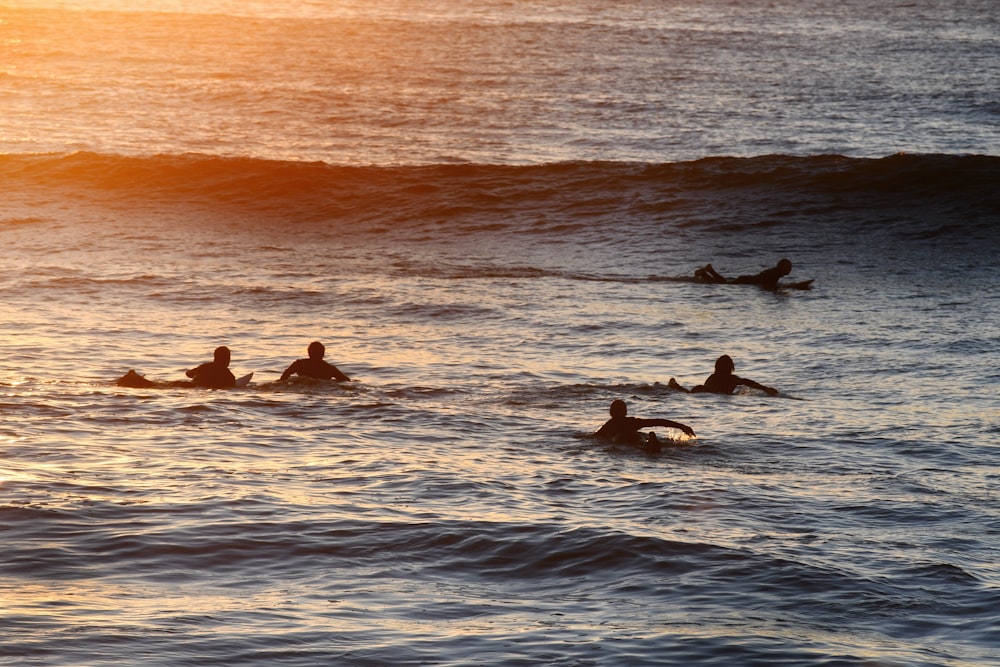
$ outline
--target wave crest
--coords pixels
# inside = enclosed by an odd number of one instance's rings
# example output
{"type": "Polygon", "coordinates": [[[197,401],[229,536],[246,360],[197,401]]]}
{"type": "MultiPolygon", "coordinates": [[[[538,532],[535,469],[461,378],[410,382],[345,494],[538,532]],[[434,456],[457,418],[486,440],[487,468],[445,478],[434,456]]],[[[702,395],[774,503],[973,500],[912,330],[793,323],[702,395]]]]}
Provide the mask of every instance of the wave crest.
{"type": "MultiPolygon", "coordinates": [[[[526,166],[472,164],[417,166],[351,166],[186,154],[137,157],[80,152],[66,155],[0,155],[0,174],[8,188],[24,192],[63,192],[68,197],[139,206],[198,206],[218,211],[292,221],[336,221],[384,232],[419,225],[447,225],[452,232],[496,232],[510,229],[563,234],[595,221],[668,221],[680,227],[704,227],[725,231],[731,227],[780,224],[784,219],[862,208],[941,211],[960,227],[986,218],[991,228],[1000,212],[1000,157],[900,154],[874,160],[833,155],[799,157],[776,155],[747,158],[713,157],[694,161],[658,164],[581,162],[526,166]],[[757,207],[762,215],[721,216],[716,213],[724,206],[757,207]]],[[[937,224],[920,233],[949,234],[949,225],[937,224]]]]}

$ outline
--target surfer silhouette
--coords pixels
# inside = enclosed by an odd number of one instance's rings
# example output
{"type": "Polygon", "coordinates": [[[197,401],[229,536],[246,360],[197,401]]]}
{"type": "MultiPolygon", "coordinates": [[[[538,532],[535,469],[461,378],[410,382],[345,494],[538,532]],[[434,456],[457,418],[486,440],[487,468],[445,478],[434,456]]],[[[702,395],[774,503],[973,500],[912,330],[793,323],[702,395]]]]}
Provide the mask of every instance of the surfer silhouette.
{"type": "Polygon", "coordinates": [[[236,387],[236,378],[228,368],[231,358],[231,353],[228,347],[221,346],[215,349],[213,361],[204,363],[193,369],[186,371],[186,376],[192,378],[192,386],[218,389],[236,387]]]}
{"type": "Polygon", "coordinates": [[[602,425],[595,435],[619,444],[627,444],[641,446],[658,451],[660,443],[655,433],[650,432],[647,437],[640,433],[641,429],[659,426],[678,429],[690,436],[695,436],[694,431],[687,425],[668,419],[643,419],[627,416],[627,406],[624,401],[617,399],[610,404],[610,419],[602,425]]]}
{"type": "MultiPolygon", "coordinates": [[[[213,361],[204,363],[193,369],[186,371],[186,375],[192,379],[188,381],[154,382],[141,375],[134,370],[130,370],[114,383],[118,386],[132,388],[172,387],[199,387],[215,389],[229,388],[237,386],[237,380],[228,367],[231,359],[229,347],[221,346],[215,349],[213,361]]],[[[241,379],[244,383],[249,380],[251,374],[241,379]]]]}
{"type": "Polygon", "coordinates": [[[286,381],[293,375],[297,375],[317,379],[330,379],[340,382],[347,381],[351,379],[336,367],[323,359],[325,352],[325,346],[316,340],[308,346],[308,358],[295,360],[281,375],[280,381],[286,381]]]}
{"type": "Polygon", "coordinates": [[[715,372],[710,375],[702,385],[698,385],[688,390],[678,383],[674,378],[670,378],[668,386],[674,389],[691,393],[712,393],[729,395],[733,393],[737,386],[743,385],[763,391],[771,396],[775,396],[779,393],[777,389],[763,385],[753,380],[740,377],[734,374],[734,363],[730,355],[722,355],[715,361],[715,372]]]}
{"type": "Polygon", "coordinates": [[[788,259],[781,259],[775,266],[752,275],[742,275],[729,280],[717,272],[710,263],[695,270],[694,277],[700,282],[716,284],[743,284],[756,285],[769,290],[776,290],[779,286],[778,281],[791,272],[792,264],[788,259]]]}

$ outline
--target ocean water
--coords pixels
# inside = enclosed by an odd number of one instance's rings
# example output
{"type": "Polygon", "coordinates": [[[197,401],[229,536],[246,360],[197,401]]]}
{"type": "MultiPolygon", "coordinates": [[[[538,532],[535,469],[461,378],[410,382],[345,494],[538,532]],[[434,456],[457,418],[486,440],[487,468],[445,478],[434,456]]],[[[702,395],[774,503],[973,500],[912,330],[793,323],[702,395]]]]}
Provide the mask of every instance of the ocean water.
{"type": "Polygon", "coordinates": [[[998,666],[1000,590],[1000,316],[1000,13],[993,2],[500,2],[88,2],[2,2],[0,16],[0,366],[0,664],[49,666],[616,665],[998,666]],[[121,389],[113,381],[130,369],[167,382],[207,359],[220,343],[231,347],[235,374],[255,373],[245,390],[121,389]],[[616,398],[638,417],[666,417],[692,426],[697,438],[654,428],[669,443],[658,456],[592,438],[616,398]],[[708,261],[727,276],[753,272],[790,257],[793,280],[816,279],[810,291],[692,283],[683,279],[708,261]],[[722,353],[734,357],[737,373],[780,389],[778,398],[747,390],[732,396],[677,393],[666,382],[701,383],[722,353]],[[318,339],[351,383],[277,382],[282,370],[318,339]]]}

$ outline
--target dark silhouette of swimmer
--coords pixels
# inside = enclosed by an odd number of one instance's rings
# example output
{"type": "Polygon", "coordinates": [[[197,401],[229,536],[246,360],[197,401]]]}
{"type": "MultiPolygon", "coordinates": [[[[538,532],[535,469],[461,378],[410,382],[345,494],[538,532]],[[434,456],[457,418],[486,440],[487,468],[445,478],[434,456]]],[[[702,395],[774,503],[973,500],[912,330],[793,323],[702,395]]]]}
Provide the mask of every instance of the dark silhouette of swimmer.
{"type": "Polygon", "coordinates": [[[714,373],[707,378],[704,384],[696,386],[689,390],[680,385],[674,378],[670,378],[668,386],[674,389],[691,393],[713,393],[729,395],[740,385],[751,387],[765,392],[771,396],[775,396],[779,393],[777,389],[763,385],[750,379],[738,377],[734,373],[734,363],[730,355],[722,355],[716,360],[714,373]]]}
{"type": "Polygon", "coordinates": [[[186,371],[186,375],[192,379],[192,386],[217,389],[234,387],[236,383],[235,377],[228,367],[230,362],[231,356],[229,348],[225,346],[221,346],[215,349],[213,361],[204,363],[193,369],[186,371]]]}
{"type": "Polygon", "coordinates": [[[694,275],[699,282],[718,284],[741,284],[756,285],[769,290],[777,290],[779,279],[791,273],[792,263],[787,259],[781,259],[775,266],[752,275],[742,275],[729,280],[720,274],[709,264],[695,270],[694,275]]]}
{"type": "Polygon", "coordinates": [[[659,426],[679,429],[689,436],[695,436],[694,431],[687,425],[668,419],[643,419],[627,416],[627,406],[624,401],[617,399],[610,404],[610,411],[611,418],[594,434],[619,444],[627,444],[659,448],[659,441],[654,433],[650,433],[648,439],[640,433],[640,429],[659,426]]]}
{"type": "Polygon", "coordinates": [[[330,379],[340,382],[347,381],[351,379],[333,365],[324,360],[325,346],[318,341],[311,343],[308,347],[309,358],[296,360],[281,375],[280,381],[286,381],[293,375],[297,375],[317,379],[330,379]]]}

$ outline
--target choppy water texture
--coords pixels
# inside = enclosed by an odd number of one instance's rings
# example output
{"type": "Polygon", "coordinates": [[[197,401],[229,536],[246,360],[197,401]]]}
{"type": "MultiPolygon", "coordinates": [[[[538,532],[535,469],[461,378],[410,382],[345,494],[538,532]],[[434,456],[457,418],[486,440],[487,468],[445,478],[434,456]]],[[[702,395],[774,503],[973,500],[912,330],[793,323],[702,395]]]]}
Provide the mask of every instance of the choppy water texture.
{"type": "Polygon", "coordinates": [[[822,154],[880,157],[898,152],[996,154],[1000,141],[1000,68],[1000,15],[993,0],[882,2],[800,2],[533,0],[527,2],[378,0],[374,2],[257,2],[153,0],[139,13],[131,1],[50,2],[5,0],[0,35],[5,57],[0,83],[5,108],[0,150],[22,152],[80,150],[141,155],[184,152],[343,164],[534,163],[574,160],[669,162],[721,155],[822,154]],[[103,11],[38,10],[39,5],[107,9],[103,11]]]}
{"type": "Polygon", "coordinates": [[[836,9],[780,3],[468,3],[457,9],[429,3],[242,5],[167,5],[167,13],[11,9],[0,9],[0,42],[10,58],[0,89],[11,105],[0,140],[0,238],[7,250],[0,274],[0,663],[14,665],[657,665],[976,666],[997,664],[998,544],[1000,222],[993,69],[974,65],[996,55],[996,18],[988,3],[843,4],[836,9]],[[131,367],[156,380],[177,380],[224,342],[233,349],[233,371],[256,373],[247,390],[121,389],[111,382],[131,367]],[[693,426],[697,439],[656,428],[671,444],[656,456],[592,439],[615,398],[637,416],[670,418],[693,426]],[[758,271],[784,255],[795,263],[791,279],[816,278],[808,292],[681,281],[709,260],[727,276],[758,271]],[[733,355],[738,373],[781,389],[781,396],[683,394],[665,384],[702,382],[721,353],[733,355]],[[277,382],[280,372],[318,338],[352,383],[277,382]],[[767,68],[768,84],[758,50],[766,46],[788,66],[767,68]],[[886,50],[885,63],[854,76],[874,49],[886,50]],[[832,39],[846,45],[817,66],[832,39]]]}

